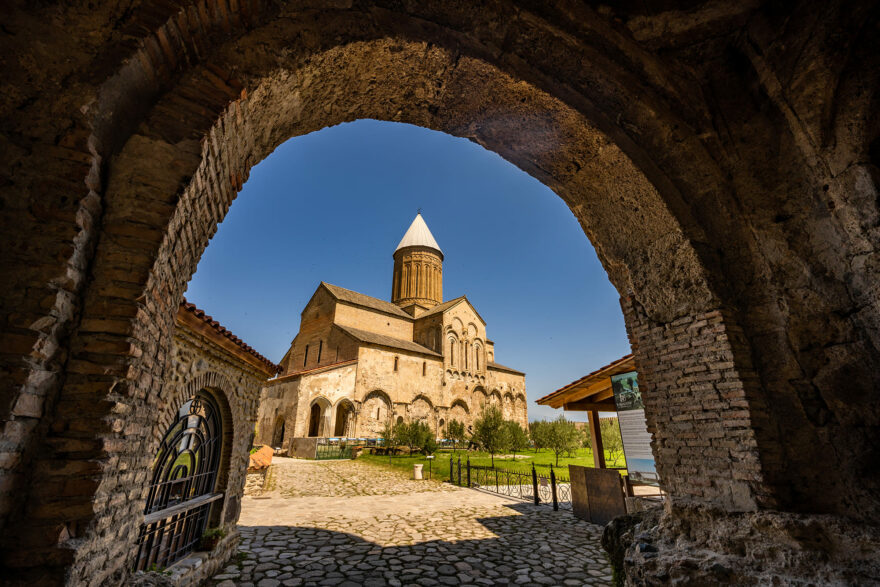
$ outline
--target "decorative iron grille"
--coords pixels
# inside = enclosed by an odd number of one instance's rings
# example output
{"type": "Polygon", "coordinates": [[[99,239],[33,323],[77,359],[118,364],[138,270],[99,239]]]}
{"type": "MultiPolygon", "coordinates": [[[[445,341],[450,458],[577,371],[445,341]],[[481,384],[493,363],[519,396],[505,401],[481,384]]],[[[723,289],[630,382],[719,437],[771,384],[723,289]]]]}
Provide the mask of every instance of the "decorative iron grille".
{"type": "Polygon", "coordinates": [[[212,503],[222,498],[222,494],[214,493],[222,449],[221,415],[214,399],[206,393],[201,392],[181,406],[176,419],[163,438],[153,464],[153,473],[145,510],[145,517],[137,543],[139,548],[134,570],[143,570],[166,567],[183,558],[195,549],[207,525],[212,503]]]}

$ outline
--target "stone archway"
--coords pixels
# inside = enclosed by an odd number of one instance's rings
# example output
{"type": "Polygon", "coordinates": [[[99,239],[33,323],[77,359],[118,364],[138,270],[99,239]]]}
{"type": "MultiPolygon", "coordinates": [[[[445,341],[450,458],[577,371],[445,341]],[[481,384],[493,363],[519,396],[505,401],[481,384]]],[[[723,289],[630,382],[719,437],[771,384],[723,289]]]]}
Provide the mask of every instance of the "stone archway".
{"type": "Polygon", "coordinates": [[[308,437],[320,437],[327,436],[329,431],[329,420],[330,404],[323,398],[319,398],[313,401],[309,409],[309,416],[307,430],[308,437]]]}
{"type": "Polygon", "coordinates": [[[334,423],[333,436],[338,437],[345,437],[350,435],[352,425],[355,412],[355,408],[351,402],[347,400],[342,400],[336,405],[334,423]]]}
{"type": "Polygon", "coordinates": [[[280,448],[283,446],[286,424],[285,419],[283,415],[278,415],[273,429],[272,442],[272,448],[280,448]]]}
{"type": "MultiPolygon", "coordinates": [[[[32,524],[16,523],[28,539],[5,538],[4,557],[23,573],[111,576],[125,566],[131,532],[117,540],[100,569],[90,562],[107,544],[95,528],[128,528],[139,504],[94,509],[94,496],[112,462],[141,473],[156,442],[130,424],[155,421],[173,311],[207,241],[252,167],[283,140],[331,124],[365,117],[410,122],[476,140],[547,184],[566,201],[592,241],[619,292],[643,385],[660,473],[681,517],[689,507],[736,513],[760,509],[880,520],[877,478],[863,475],[864,458],[877,444],[880,337],[876,221],[876,127],[877,58],[863,34],[878,22],[869,2],[823,12],[819,31],[773,26],[780,13],[750,4],[723,14],[703,5],[688,6],[687,16],[657,9],[608,11],[504,2],[480,8],[429,1],[407,9],[368,3],[301,14],[292,8],[247,1],[235,10],[158,5],[116,12],[115,2],[100,3],[90,14],[23,18],[33,29],[28,39],[7,45],[10,92],[1,104],[11,171],[3,177],[5,278],[0,286],[7,353],[0,360],[11,384],[4,405],[11,466],[4,470],[4,511],[20,517],[42,512],[32,524]],[[43,470],[82,470],[82,494],[66,495],[63,511],[46,504],[66,484],[43,470]],[[56,566],[34,569],[26,558],[37,548],[56,566]],[[681,418],[680,405],[700,406],[700,418],[681,418]],[[47,54],[71,57],[47,63],[47,54]]],[[[792,9],[791,22],[808,18],[809,5],[792,9]]]]}

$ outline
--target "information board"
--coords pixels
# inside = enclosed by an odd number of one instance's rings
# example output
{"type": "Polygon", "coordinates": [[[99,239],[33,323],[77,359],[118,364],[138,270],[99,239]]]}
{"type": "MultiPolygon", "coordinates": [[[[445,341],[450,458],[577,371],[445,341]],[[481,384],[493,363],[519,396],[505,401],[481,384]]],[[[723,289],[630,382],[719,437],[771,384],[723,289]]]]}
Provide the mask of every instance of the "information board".
{"type": "Polygon", "coordinates": [[[650,444],[651,436],[647,429],[644,408],[638,386],[637,371],[612,376],[611,380],[615,403],[618,410],[618,418],[628,473],[632,482],[658,486],[659,481],[650,444]]]}

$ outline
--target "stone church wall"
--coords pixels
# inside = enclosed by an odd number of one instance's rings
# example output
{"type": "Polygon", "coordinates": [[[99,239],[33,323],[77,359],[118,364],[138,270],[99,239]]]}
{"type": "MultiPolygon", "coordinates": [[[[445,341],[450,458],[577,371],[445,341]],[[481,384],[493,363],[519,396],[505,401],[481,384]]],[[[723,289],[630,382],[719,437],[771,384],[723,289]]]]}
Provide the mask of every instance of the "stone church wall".
{"type": "MultiPolygon", "coordinates": [[[[291,379],[281,378],[276,381],[269,381],[261,391],[258,420],[256,425],[255,444],[274,445],[274,438],[279,421],[284,421],[286,430],[291,430],[296,418],[298,404],[297,397],[299,386],[299,377],[291,379]]],[[[290,434],[285,433],[281,443],[282,447],[287,447],[289,442],[290,434]]]]}
{"type": "Polygon", "coordinates": [[[528,421],[526,396],[525,391],[525,379],[523,375],[489,368],[489,377],[487,387],[493,391],[497,391],[501,398],[500,405],[506,419],[518,421],[522,426],[527,427],[528,421]]]}
{"type": "Polygon", "coordinates": [[[360,401],[370,392],[378,389],[384,391],[394,403],[408,403],[419,394],[426,395],[436,407],[442,400],[439,391],[441,387],[442,365],[438,358],[399,351],[362,346],[360,350],[356,392],[356,396],[360,401]],[[394,372],[394,360],[396,356],[398,360],[398,371],[394,372]]]}
{"type": "Polygon", "coordinates": [[[335,322],[342,326],[348,326],[405,340],[413,340],[413,325],[411,319],[393,316],[381,312],[348,305],[341,303],[337,303],[335,313],[335,322]]]}
{"type": "Polygon", "coordinates": [[[347,341],[331,340],[332,327],[336,303],[335,299],[321,286],[302,312],[300,328],[292,346],[289,362],[286,366],[285,374],[356,358],[356,346],[353,350],[347,341]],[[307,346],[309,350],[308,357],[304,354],[307,346]]]}

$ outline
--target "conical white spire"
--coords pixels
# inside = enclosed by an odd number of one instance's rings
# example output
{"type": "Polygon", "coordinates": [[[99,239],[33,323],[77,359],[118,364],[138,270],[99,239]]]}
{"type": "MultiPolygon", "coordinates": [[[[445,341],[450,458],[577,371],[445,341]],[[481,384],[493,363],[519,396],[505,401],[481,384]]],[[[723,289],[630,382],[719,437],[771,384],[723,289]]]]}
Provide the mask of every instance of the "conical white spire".
{"type": "Polygon", "coordinates": [[[395,252],[403,248],[414,246],[419,246],[431,248],[443,253],[427,226],[420,213],[417,215],[395,250],[395,252]]]}

